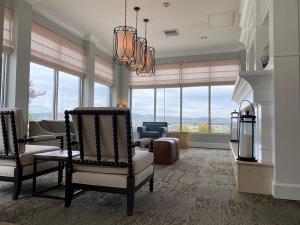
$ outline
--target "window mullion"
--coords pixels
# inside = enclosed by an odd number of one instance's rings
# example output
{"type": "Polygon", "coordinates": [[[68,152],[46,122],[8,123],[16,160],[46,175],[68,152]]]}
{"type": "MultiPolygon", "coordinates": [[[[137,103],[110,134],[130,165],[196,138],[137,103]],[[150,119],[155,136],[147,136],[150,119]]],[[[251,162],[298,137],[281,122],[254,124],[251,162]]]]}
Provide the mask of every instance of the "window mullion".
{"type": "Polygon", "coordinates": [[[211,87],[209,84],[208,89],[208,99],[209,97],[208,102],[208,118],[209,116],[208,121],[209,133],[211,133],[211,87]]]}
{"type": "Polygon", "coordinates": [[[157,94],[157,88],[154,88],[154,119],[155,123],[157,121],[156,114],[157,116],[156,112],[156,108],[157,94]]]}
{"type": "Polygon", "coordinates": [[[59,86],[58,82],[59,71],[55,69],[54,72],[54,91],[53,106],[53,113],[55,121],[57,119],[58,111],[58,84],[59,86]]]}

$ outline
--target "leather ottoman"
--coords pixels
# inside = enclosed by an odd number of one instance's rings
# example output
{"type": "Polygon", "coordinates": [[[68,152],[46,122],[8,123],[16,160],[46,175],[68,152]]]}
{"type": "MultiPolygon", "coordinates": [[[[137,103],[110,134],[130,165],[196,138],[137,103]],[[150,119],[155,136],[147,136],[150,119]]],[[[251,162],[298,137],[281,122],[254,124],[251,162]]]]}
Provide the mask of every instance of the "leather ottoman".
{"type": "Polygon", "coordinates": [[[157,164],[162,164],[169,165],[173,163],[179,159],[179,140],[176,138],[160,138],[153,141],[154,159],[154,163],[157,164]]]}

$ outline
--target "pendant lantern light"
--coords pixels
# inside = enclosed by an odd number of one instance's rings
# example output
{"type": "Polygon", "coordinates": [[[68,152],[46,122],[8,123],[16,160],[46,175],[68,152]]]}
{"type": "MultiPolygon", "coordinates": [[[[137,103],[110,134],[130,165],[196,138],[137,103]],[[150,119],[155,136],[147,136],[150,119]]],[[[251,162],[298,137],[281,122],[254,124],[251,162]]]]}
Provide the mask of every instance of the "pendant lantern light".
{"type": "Polygon", "coordinates": [[[125,0],[125,25],[123,26],[119,26],[114,28],[113,43],[113,59],[114,63],[118,64],[122,64],[124,62],[129,62],[133,60],[135,55],[135,51],[136,43],[135,45],[136,37],[137,33],[135,28],[128,26],[127,25],[127,0],[125,0]]]}
{"type": "MultiPolygon", "coordinates": [[[[137,73],[138,76],[149,77],[154,75],[155,73],[155,50],[154,48],[147,45],[145,49],[144,48],[145,53],[144,51],[143,67],[141,69],[137,69],[136,73],[137,73]]],[[[147,24],[149,21],[149,19],[144,19],[145,27],[145,39],[147,39],[147,24]]]]}
{"type": "MultiPolygon", "coordinates": [[[[147,41],[145,38],[136,36],[135,47],[134,59],[131,61],[127,63],[127,68],[132,71],[134,71],[142,69],[144,64],[144,58],[145,49],[147,45],[147,41]]],[[[134,7],[134,9],[136,12],[136,32],[138,29],[137,30],[138,26],[137,24],[138,22],[138,13],[140,10],[140,8],[138,7],[134,7]]]]}

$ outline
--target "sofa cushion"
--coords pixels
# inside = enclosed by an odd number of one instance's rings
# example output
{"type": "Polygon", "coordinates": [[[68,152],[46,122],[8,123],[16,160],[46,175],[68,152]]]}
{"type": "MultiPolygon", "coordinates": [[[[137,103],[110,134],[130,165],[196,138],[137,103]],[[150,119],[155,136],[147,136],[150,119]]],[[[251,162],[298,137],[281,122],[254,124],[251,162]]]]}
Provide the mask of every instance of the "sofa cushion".
{"type": "MultiPolygon", "coordinates": [[[[73,173],[72,178],[72,182],[75,183],[91,185],[98,186],[112,187],[119,188],[126,188],[127,186],[127,175],[117,174],[109,174],[97,173],[89,172],[77,171],[73,173]]],[[[153,165],[150,165],[139,173],[135,175],[135,186],[139,185],[141,183],[148,177],[152,174],[153,174],[153,165]]]]}
{"type": "MultiPolygon", "coordinates": [[[[19,155],[22,167],[23,166],[32,165],[33,163],[33,155],[37,153],[59,150],[59,147],[52,146],[34,145],[25,145],[25,151],[24,153],[19,155]]],[[[2,160],[4,159],[0,160],[0,165],[11,166],[16,166],[16,160],[2,160]]]]}
{"type": "MultiPolygon", "coordinates": [[[[77,171],[91,172],[95,173],[114,174],[118,174],[127,175],[128,173],[128,168],[111,167],[103,166],[90,165],[74,164],[74,170],[77,171]]],[[[153,153],[146,151],[140,150],[136,150],[136,153],[132,159],[133,161],[133,170],[134,174],[138,173],[150,165],[152,165],[154,158],[153,153]]],[[[85,160],[96,160],[96,158],[94,157],[85,157],[85,160]]],[[[129,160],[125,159],[121,159],[118,161],[122,162],[126,162],[129,160]]],[[[102,161],[106,161],[107,159],[103,158],[102,157],[102,161]]],[[[111,161],[111,159],[110,159],[107,161],[111,161]]]]}

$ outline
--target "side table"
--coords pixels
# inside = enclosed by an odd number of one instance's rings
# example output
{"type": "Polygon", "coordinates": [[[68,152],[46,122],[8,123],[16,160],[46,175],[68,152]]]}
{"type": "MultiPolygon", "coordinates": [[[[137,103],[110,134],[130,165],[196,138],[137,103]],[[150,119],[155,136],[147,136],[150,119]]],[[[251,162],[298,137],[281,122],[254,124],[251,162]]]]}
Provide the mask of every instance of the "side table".
{"type": "MultiPolygon", "coordinates": [[[[57,199],[62,199],[64,200],[65,198],[57,196],[49,195],[43,195],[43,193],[47,192],[56,188],[64,185],[60,185],[63,179],[63,169],[66,164],[66,174],[67,176],[68,160],[68,151],[66,150],[58,150],[56,151],[46,152],[42,153],[38,153],[33,155],[33,161],[34,159],[33,166],[33,174],[32,191],[32,195],[35,196],[48,198],[57,199]],[[37,192],[36,189],[36,181],[37,175],[36,177],[37,171],[38,161],[53,161],[58,162],[59,166],[58,179],[58,184],[47,189],[42,191],[37,192]]],[[[75,157],[80,155],[80,151],[72,151],[72,157],[75,157]]]]}

